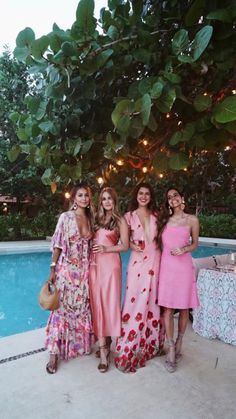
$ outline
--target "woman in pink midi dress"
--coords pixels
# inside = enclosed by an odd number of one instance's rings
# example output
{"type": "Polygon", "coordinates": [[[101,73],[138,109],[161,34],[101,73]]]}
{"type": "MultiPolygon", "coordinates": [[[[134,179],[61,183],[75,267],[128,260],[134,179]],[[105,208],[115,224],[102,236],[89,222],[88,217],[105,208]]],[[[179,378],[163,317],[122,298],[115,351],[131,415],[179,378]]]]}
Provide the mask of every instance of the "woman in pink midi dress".
{"type": "Polygon", "coordinates": [[[100,362],[98,366],[98,370],[103,373],[108,370],[111,338],[120,336],[121,332],[121,291],[122,277],[121,260],[119,252],[128,250],[129,244],[128,231],[128,227],[124,218],[119,215],[118,210],[118,201],[116,193],[113,188],[106,187],[101,191],[99,199],[98,211],[95,228],[96,232],[94,238],[94,243],[93,247],[94,257],[90,266],[90,278],[89,282],[90,288],[90,300],[94,333],[98,339],[99,347],[100,362]]]}
{"type": "Polygon", "coordinates": [[[192,262],[191,252],[198,246],[199,224],[197,217],[184,212],[185,205],[183,196],[176,188],[172,188],[167,191],[162,211],[159,216],[158,225],[157,244],[162,250],[159,278],[158,299],[158,304],[166,309],[164,314],[167,342],[169,349],[165,363],[166,369],[170,372],[176,371],[176,362],[181,358],[181,352],[182,340],[186,329],[189,316],[189,308],[194,308],[198,306],[198,301],[194,266],[192,262]],[[175,343],[174,341],[174,321],[173,317],[175,308],[180,310],[178,324],[178,335],[175,343]]]}
{"type": "Polygon", "coordinates": [[[157,285],[160,257],[160,253],[154,240],[156,233],[156,209],[153,191],[149,184],[142,183],[135,189],[133,199],[131,203],[131,211],[125,215],[130,231],[130,246],[132,250],[128,265],[127,274],[126,290],[122,314],[122,330],[121,337],[117,339],[115,363],[116,367],[123,372],[136,372],[137,368],[144,367],[147,361],[153,357],[162,350],[164,341],[164,329],[162,325],[160,314],[160,309],[157,303],[157,285]]]}

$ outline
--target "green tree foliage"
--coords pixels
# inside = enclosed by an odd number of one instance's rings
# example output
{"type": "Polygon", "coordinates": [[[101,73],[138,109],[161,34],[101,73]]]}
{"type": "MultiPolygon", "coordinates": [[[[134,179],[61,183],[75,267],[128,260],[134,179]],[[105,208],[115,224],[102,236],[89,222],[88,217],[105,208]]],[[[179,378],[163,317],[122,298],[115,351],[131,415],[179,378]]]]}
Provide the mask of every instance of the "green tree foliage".
{"type": "MultiPolygon", "coordinates": [[[[230,145],[231,149],[229,164],[236,165],[235,135],[236,126],[235,65],[236,35],[235,29],[236,5],[234,0],[212,0],[176,1],[108,0],[108,9],[101,9],[99,21],[94,18],[94,0],[81,0],[78,5],[75,21],[70,29],[64,30],[54,24],[50,33],[36,40],[32,28],[27,28],[20,32],[16,40],[15,57],[30,68],[30,72],[41,77],[44,86],[39,94],[27,95],[25,99],[26,113],[15,111],[10,118],[16,123],[18,139],[17,150],[26,154],[31,165],[44,168],[42,182],[55,190],[57,183],[69,183],[83,176],[91,177],[102,174],[105,179],[115,180],[117,169],[117,160],[123,160],[124,185],[145,166],[155,174],[168,170],[176,171],[192,167],[195,160],[200,158],[202,152],[215,153],[230,145]],[[143,146],[145,138],[148,145],[143,146]]],[[[8,153],[12,161],[17,157],[17,152],[15,148],[8,153]]]]}
{"type": "Polygon", "coordinates": [[[40,178],[35,167],[30,168],[27,159],[27,155],[23,152],[23,148],[20,143],[21,134],[19,130],[16,131],[15,124],[15,114],[18,118],[28,112],[24,101],[27,94],[33,94],[34,90],[32,84],[35,80],[29,75],[25,63],[17,62],[16,58],[12,58],[10,51],[6,48],[0,59],[0,180],[0,194],[5,195],[11,195],[21,200],[28,195],[33,195],[36,190],[39,194],[43,188],[45,194],[45,188],[41,185],[40,178]]]}

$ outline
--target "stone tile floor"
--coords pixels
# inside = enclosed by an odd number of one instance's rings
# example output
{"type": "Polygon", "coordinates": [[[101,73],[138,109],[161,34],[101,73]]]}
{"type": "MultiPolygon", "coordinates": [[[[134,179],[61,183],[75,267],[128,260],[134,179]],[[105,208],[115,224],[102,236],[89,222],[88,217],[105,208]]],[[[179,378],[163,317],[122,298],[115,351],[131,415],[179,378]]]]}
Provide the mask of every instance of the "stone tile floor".
{"type": "MultiPolygon", "coordinates": [[[[45,370],[47,355],[46,351],[32,353],[27,356],[8,361],[0,364],[0,419],[134,419],[234,419],[236,415],[236,347],[216,340],[207,340],[195,334],[192,330],[190,322],[184,344],[184,356],[177,370],[173,375],[165,371],[164,364],[164,357],[157,357],[150,361],[145,368],[139,370],[134,374],[124,374],[119,372],[111,362],[110,370],[106,374],[102,374],[97,371],[97,360],[93,354],[60,364],[58,371],[55,375],[48,375],[45,370]]],[[[40,329],[0,339],[0,360],[43,348],[44,330],[40,329]]]]}

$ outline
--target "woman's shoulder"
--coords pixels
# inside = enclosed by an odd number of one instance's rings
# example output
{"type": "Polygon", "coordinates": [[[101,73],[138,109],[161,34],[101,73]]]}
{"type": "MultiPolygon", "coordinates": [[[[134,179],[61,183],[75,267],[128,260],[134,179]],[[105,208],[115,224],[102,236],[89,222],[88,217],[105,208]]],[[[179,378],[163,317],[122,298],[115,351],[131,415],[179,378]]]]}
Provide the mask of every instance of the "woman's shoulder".
{"type": "Polygon", "coordinates": [[[127,223],[129,224],[131,223],[134,218],[135,220],[136,210],[133,211],[129,211],[124,214],[124,217],[127,223]]]}
{"type": "Polygon", "coordinates": [[[127,225],[127,221],[126,214],[124,216],[120,216],[118,223],[119,226],[127,225]]]}
{"type": "Polygon", "coordinates": [[[62,212],[59,217],[59,219],[64,220],[68,220],[74,217],[74,212],[71,210],[67,210],[69,211],[62,212]]]}
{"type": "Polygon", "coordinates": [[[190,224],[192,226],[197,225],[199,224],[199,220],[198,217],[192,214],[186,214],[187,218],[186,216],[188,224],[190,224]]]}

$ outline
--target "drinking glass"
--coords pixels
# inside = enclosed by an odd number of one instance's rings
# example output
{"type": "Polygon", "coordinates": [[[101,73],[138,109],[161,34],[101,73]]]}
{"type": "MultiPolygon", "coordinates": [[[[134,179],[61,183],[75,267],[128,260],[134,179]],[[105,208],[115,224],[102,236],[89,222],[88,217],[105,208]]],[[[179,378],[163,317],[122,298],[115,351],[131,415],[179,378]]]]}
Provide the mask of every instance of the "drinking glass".
{"type": "Polygon", "coordinates": [[[97,244],[97,239],[92,239],[90,245],[91,256],[90,263],[91,266],[95,266],[97,265],[96,260],[96,255],[93,251],[93,246],[97,244]]]}
{"type": "Polygon", "coordinates": [[[140,248],[140,250],[144,250],[145,248],[145,241],[142,237],[139,241],[138,239],[138,245],[140,248]]]}
{"type": "Polygon", "coordinates": [[[230,255],[230,265],[231,265],[235,266],[236,260],[235,259],[235,255],[236,254],[232,253],[230,255]]]}

